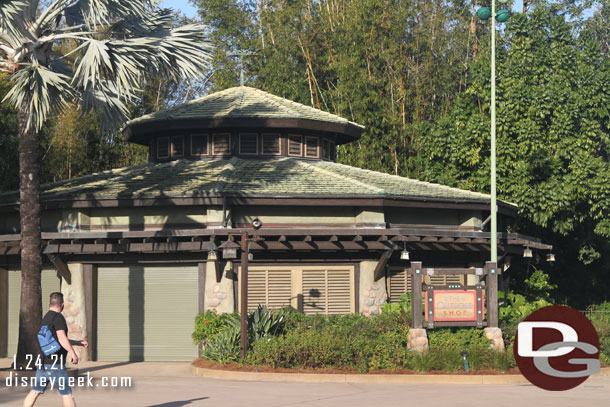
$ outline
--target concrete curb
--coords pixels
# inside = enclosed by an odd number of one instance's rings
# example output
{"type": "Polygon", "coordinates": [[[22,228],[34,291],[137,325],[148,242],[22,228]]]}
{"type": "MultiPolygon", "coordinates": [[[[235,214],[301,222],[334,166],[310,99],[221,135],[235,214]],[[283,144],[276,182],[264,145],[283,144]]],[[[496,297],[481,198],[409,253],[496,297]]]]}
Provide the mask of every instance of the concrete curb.
{"type": "MultiPolygon", "coordinates": [[[[488,384],[526,384],[530,383],[521,375],[459,375],[443,374],[435,375],[413,374],[328,374],[302,373],[283,373],[249,372],[209,369],[191,366],[191,372],[196,376],[221,379],[247,381],[282,382],[325,383],[360,383],[383,384],[488,384]]],[[[610,375],[610,368],[602,368],[601,372],[595,375],[605,376],[610,375]]]]}

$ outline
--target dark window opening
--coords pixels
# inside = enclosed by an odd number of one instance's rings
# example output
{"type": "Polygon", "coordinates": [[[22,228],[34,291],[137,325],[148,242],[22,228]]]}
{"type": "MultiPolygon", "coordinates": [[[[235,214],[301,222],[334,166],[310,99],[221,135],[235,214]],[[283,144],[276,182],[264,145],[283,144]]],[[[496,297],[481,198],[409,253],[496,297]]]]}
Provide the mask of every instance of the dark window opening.
{"type": "Polygon", "coordinates": [[[225,155],[230,153],[230,134],[226,133],[220,134],[215,134],[213,138],[213,154],[218,155],[225,155]]]}
{"type": "Polygon", "coordinates": [[[268,155],[280,155],[280,138],[279,134],[263,134],[263,154],[268,155]]]}
{"type": "Polygon", "coordinates": [[[184,136],[175,136],[177,137],[172,137],[172,157],[180,157],[184,156],[184,136]]]}
{"type": "Polygon", "coordinates": [[[327,140],[323,140],[322,143],[322,152],[323,158],[329,160],[330,158],[330,152],[329,143],[327,140]]]}
{"type": "Polygon", "coordinates": [[[256,155],[258,152],[258,134],[254,133],[240,133],[239,138],[239,153],[241,154],[256,155]]]}
{"type": "Polygon", "coordinates": [[[208,135],[191,135],[191,156],[197,156],[208,155],[208,135]]]}
{"type": "Polygon", "coordinates": [[[167,137],[163,137],[165,138],[161,138],[157,139],[157,158],[169,158],[169,138],[167,137]]]}

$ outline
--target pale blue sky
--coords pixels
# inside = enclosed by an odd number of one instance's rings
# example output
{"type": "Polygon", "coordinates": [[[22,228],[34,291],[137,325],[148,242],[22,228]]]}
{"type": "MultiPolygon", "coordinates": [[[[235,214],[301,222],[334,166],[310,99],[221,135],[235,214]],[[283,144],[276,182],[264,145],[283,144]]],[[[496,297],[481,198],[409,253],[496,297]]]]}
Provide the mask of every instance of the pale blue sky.
{"type": "Polygon", "coordinates": [[[188,17],[196,17],[196,9],[190,4],[188,0],[161,0],[161,6],[164,7],[174,8],[172,9],[178,10],[188,17]]]}

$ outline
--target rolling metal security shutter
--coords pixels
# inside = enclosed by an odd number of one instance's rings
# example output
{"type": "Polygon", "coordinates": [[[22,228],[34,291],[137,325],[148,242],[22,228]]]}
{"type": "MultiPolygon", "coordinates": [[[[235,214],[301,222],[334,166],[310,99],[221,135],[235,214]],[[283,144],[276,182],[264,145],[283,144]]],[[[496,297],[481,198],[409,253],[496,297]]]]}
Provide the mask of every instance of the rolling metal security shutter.
{"type": "MultiPolygon", "coordinates": [[[[21,288],[21,284],[22,280],[20,271],[9,270],[8,275],[8,288],[8,337],[7,356],[12,358],[17,351],[19,324],[19,315],[21,288]]],[[[43,269],[41,276],[42,300],[42,314],[44,315],[48,309],[49,301],[49,297],[51,293],[60,291],[60,280],[57,276],[57,271],[52,269],[43,269]]]]}
{"type": "Polygon", "coordinates": [[[150,267],[133,266],[116,268],[98,268],[98,361],[135,361],[139,360],[152,361],[189,361],[197,358],[197,348],[193,343],[191,335],[194,329],[194,320],[198,313],[198,267],[150,267]]]}
{"type": "Polygon", "coordinates": [[[351,268],[337,269],[311,269],[303,268],[302,277],[303,312],[306,314],[314,314],[318,313],[331,314],[345,314],[354,312],[354,291],[353,272],[351,268]]]}
{"type": "Polygon", "coordinates": [[[271,309],[277,309],[291,306],[292,281],[292,272],[290,268],[281,268],[271,267],[267,268],[253,267],[248,267],[248,309],[253,310],[257,309],[258,305],[264,305],[271,309]]]}
{"type": "Polygon", "coordinates": [[[388,295],[390,303],[395,303],[400,302],[399,297],[404,294],[411,292],[411,277],[407,273],[407,269],[390,269],[388,277],[388,287],[389,291],[388,295]]]}

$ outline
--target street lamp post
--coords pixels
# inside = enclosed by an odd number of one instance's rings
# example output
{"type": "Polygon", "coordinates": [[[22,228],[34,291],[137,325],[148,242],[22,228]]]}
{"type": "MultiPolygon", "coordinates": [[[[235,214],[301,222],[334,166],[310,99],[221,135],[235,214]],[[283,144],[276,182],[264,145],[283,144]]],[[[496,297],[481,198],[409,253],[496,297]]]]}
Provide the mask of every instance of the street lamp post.
{"type": "MultiPolygon", "coordinates": [[[[491,18],[491,78],[491,126],[490,130],[491,136],[491,157],[490,161],[491,189],[490,215],[491,219],[490,260],[489,265],[491,273],[486,276],[486,286],[488,293],[487,303],[488,309],[488,325],[486,330],[490,330],[489,335],[495,336],[494,330],[499,331],[498,324],[497,278],[497,202],[496,179],[496,69],[495,65],[496,53],[496,19],[500,22],[504,22],[508,20],[509,15],[507,9],[502,9],[496,12],[496,0],[491,0],[491,10],[486,7],[482,7],[477,11],[477,15],[480,19],[485,20],[491,18]]],[[[504,345],[499,343],[493,346],[503,350],[504,345]]],[[[501,3],[507,3],[508,0],[497,0],[501,3]]]]}
{"type": "MultiPolygon", "coordinates": [[[[491,0],[491,10],[486,7],[481,7],[477,12],[477,16],[484,21],[491,17],[491,170],[491,201],[490,205],[491,227],[491,245],[490,250],[491,254],[490,262],[497,264],[497,204],[496,181],[496,71],[495,67],[496,41],[496,19],[500,22],[505,22],[508,18],[508,12],[505,8],[496,12],[496,0],[491,0]]],[[[501,3],[507,3],[507,0],[497,0],[501,3]]]]}

